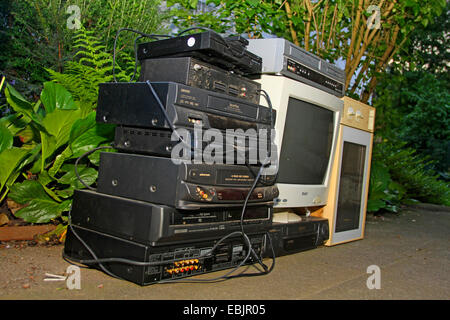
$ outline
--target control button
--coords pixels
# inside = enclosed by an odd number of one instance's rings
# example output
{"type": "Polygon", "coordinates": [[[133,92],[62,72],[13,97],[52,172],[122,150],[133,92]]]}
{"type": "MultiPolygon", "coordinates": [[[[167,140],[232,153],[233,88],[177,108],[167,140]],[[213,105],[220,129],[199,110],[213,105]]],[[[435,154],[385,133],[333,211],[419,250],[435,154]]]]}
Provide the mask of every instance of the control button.
{"type": "Polygon", "coordinates": [[[357,110],[355,116],[357,119],[359,119],[357,118],[363,119],[363,116],[360,110],[357,110]]]}
{"type": "Polygon", "coordinates": [[[313,199],[313,203],[315,204],[319,204],[321,202],[321,198],[320,197],[316,197],[313,199]]]}
{"type": "Polygon", "coordinates": [[[354,116],[355,114],[355,110],[354,112],[353,108],[349,107],[348,110],[347,114],[349,115],[347,116],[354,116]]]}

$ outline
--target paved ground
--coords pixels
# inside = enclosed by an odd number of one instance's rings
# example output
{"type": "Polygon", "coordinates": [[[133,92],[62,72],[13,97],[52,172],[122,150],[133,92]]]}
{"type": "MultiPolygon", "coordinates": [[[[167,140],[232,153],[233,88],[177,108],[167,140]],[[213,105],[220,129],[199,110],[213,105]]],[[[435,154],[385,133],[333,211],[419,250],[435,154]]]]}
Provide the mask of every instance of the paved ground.
{"type": "MultiPolygon", "coordinates": [[[[267,276],[234,279],[214,284],[161,284],[144,287],[112,278],[96,270],[81,269],[81,290],[68,290],[63,282],[43,282],[45,272],[63,275],[69,264],[61,258],[62,246],[16,248],[6,243],[0,244],[0,299],[274,299],[278,300],[321,299],[450,299],[450,277],[449,273],[450,259],[450,209],[434,206],[422,206],[408,209],[398,215],[387,214],[383,219],[370,217],[366,224],[366,239],[332,247],[324,247],[288,256],[278,258],[273,272],[267,276]],[[369,276],[366,269],[371,265],[378,265],[381,271],[381,289],[368,290],[366,282],[369,276]]],[[[219,272],[201,276],[207,278],[219,275],[225,272],[219,272]]]]}

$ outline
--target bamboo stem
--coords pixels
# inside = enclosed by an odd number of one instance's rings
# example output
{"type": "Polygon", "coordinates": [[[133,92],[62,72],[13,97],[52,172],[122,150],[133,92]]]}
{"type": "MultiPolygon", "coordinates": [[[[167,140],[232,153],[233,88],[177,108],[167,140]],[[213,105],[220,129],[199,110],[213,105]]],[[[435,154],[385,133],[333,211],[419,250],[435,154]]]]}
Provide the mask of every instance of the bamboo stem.
{"type": "Polygon", "coordinates": [[[294,44],[295,44],[298,46],[300,46],[298,39],[297,34],[295,31],[292,20],[292,13],[289,2],[287,0],[285,3],[285,10],[289,19],[289,27],[292,39],[294,44]]]}

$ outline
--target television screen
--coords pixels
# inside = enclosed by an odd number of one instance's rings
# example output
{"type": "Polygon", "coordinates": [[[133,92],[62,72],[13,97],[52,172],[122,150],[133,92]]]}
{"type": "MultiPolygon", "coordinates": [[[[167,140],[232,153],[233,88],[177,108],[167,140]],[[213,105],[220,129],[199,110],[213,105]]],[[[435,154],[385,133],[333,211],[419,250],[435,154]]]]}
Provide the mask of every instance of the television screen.
{"type": "Polygon", "coordinates": [[[334,117],[334,112],[325,108],[300,100],[290,97],[288,104],[280,155],[278,178],[276,182],[290,184],[323,185],[327,170],[331,152],[333,139],[334,117]]]}

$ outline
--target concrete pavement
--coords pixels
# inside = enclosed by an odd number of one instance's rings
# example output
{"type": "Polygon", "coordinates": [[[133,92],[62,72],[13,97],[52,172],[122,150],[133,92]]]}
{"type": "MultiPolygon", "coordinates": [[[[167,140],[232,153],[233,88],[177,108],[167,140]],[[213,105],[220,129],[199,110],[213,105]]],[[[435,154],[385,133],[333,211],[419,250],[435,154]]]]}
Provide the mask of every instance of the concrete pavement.
{"type": "MultiPolygon", "coordinates": [[[[266,276],[233,279],[213,284],[190,283],[168,284],[159,284],[143,287],[128,282],[115,279],[99,271],[91,269],[81,269],[81,290],[68,290],[63,281],[49,282],[42,281],[47,273],[63,275],[69,265],[61,257],[63,246],[45,247],[41,246],[17,248],[7,243],[0,244],[0,299],[162,299],[166,300],[181,299],[265,299],[286,300],[311,299],[450,299],[450,277],[449,273],[450,259],[450,208],[426,205],[407,208],[398,215],[386,214],[383,219],[369,216],[367,220],[365,239],[332,247],[322,247],[312,250],[278,258],[273,272],[266,276]],[[381,289],[368,289],[367,281],[371,274],[367,273],[367,268],[373,264],[380,268],[381,289]]],[[[227,271],[221,271],[200,276],[204,278],[215,277],[227,271]]]]}

